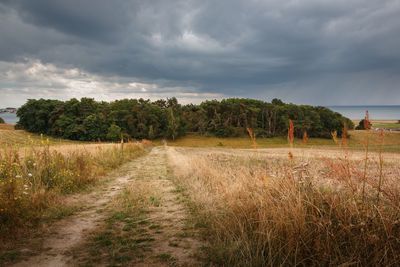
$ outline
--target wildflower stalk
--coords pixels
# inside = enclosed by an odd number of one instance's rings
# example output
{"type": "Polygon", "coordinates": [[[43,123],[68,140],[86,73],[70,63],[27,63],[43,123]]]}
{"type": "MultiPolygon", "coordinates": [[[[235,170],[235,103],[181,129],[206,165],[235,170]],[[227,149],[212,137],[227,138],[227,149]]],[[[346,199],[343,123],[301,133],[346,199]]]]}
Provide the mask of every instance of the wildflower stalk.
{"type": "Polygon", "coordinates": [[[290,147],[289,156],[292,161],[294,160],[294,157],[292,151],[291,151],[293,147],[294,137],[294,128],[293,124],[291,120],[289,120],[289,124],[288,135],[287,137],[288,141],[290,147]]]}
{"type": "Polygon", "coordinates": [[[379,152],[378,150],[379,156],[379,177],[378,188],[376,206],[378,206],[379,205],[381,189],[382,184],[383,180],[383,160],[382,149],[384,142],[384,136],[383,129],[381,129],[379,135],[379,152]]]}
{"type": "Polygon", "coordinates": [[[303,140],[302,138],[303,142],[303,145],[306,146],[308,137],[307,138],[307,133],[305,130],[303,134],[303,140]]]}
{"type": "Polygon", "coordinates": [[[332,140],[333,138],[334,143],[337,144],[337,131],[335,130],[331,132],[332,140]]]}
{"type": "Polygon", "coordinates": [[[368,110],[367,109],[366,114],[364,121],[364,127],[367,132],[365,139],[365,159],[363,175],[362,192],[362,200],[364,203],[365,197],[365,192],[366,178],[368,162],[369,143],[370,126],[368,110]]]}
{"type": "Polygon", "coordinates": [[[302,154],[303,159],[305,158],[304,151],[305,148],[307,144],[307,138],[308,140],[307,133],[308,132],[304,131],[302,141],[303,145],[302,154]]]}
{"type": "Polygon", "coordinates": [[[246,129],[252,141],[254,149],[257,149],[256,137],[252,130],[251,129],[247,127],[246,129]]]}

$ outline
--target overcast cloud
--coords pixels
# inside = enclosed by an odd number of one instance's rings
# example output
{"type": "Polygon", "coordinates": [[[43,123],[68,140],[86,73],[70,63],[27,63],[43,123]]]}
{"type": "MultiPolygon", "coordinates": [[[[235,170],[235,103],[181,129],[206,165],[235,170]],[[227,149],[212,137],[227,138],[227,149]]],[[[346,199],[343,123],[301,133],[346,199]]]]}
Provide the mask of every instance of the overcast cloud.
{"type": "Polygon", "coordinates": [[[219,0],[214,1],[162,0],[143,1],[101,0],[0,0],[0,106],[20,106],[29,98],[47,98],[68,99],[72,97],[93,97],[99,100],[109,100],[140,97],[154,99],[175,96],[184,103],[197,103],[205,99],[218,99],[230,97],[250,97],[269,101],[275,97],[298,104],[329,105],[352,104],[400,104],[400,0],[295,1],[219,0]]]}

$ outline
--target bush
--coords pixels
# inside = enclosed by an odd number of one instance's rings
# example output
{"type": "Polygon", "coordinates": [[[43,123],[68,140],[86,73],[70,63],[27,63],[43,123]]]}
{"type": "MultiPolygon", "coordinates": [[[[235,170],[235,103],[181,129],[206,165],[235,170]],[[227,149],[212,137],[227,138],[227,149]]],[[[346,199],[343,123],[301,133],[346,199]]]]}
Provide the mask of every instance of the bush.
{"type": "Polygon", "coordinates": [[[359,125],[354,129],[358,130],[362,130],[371,129],[372,125],[370,121],[365,121],[365,119],[362,119],[359,123],[359,125]]]}
{"type": "Polygon", "coordinates": [[[4,119],[0,117],[0,123],[5,123],[4,119]]]}
{"type": "Polygon", "coordinates": [[[234,130],[233,127],[229,127],[222,125],[218,125],[216,129],[215,135],[218,137],[227,137],[232,136],[234,130]]]}

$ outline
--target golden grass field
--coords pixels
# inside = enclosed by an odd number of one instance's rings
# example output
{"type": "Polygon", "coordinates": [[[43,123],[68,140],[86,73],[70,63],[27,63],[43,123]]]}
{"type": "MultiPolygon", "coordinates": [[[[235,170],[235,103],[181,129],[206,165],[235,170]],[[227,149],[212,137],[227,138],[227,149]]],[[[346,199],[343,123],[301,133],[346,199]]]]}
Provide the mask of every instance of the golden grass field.
{"type": "Polygon", "coordinates": [[[257,150],[250,138],[230,138],[224,139],[194,136],[189,136],[169,143],[168,154],[170,167],[178,184],[185,188],[192,210],[195,210],[200,224],[207,226],[206,236],[211,245],[206,251],[213,265],[237,266],[396,266],[400,261],[400,182],[400,135],[396,132],[370,131],[350,131],[350,140],[309,139],[306,144],[297,139],[292,146],[288,146],[286,138],[256,139],[257,150]]]}
{"type": "Polygon", "coordinates": [[[343,149],[315,148],[230,149],[187,147],[168,147],[168,154],[170,165],[177,183],[182,186],[201,224],[207,226],[206,235],[211,244],[206,253],[214,265],[237,266],[393,266],[400,261],[400,224],[400,184],[397,180],[400,176],[400,153],[368,153],[343,149]]]}
{"type": "MultiPolygon", "coordinates": [[[[169,174],[161,179],[171,180],[183,195],[183,201],[208,243],[203,249],[205,265],[215,266],[396,266],[400,261],[400,152],[400,133],[371,131],[349,131],[350,138],[334,140],[311,138],[305,143],[301,140],[295,140],[291,146],[284,137],[264,139],[236,138],[220,138],[189,135],[174,141],[170,141],[156,149],[153,156],[159,159],[157,168],[169,174]],[[167,166],[161,166],[162,162],[167,158],[167,166]]],[[[77,187],[83,186],[94,179],[94,175],[102,174],[143,153],[144,149],[132,144],[130,157],[123,157],[120,144],[93,144],[74,142],[66,142],[49,139],[49,144],[42,145],[43,138],[37,135],[29,137],[36,140],[34,145],[27,146],[27,132],[4,129],[0,131],[0,143],[16,143],[14,151],[24,154],[25,169],[31,168],[32,150],[37,152],[37,167],[24,172],[20,175],[28,180],[30,172],[44,181],[52,177],[64,177],[66,172],[77,187]],[[48,170],[54,171],[54,176],[48,176],[48,170]],[[105,170],[100,167],[110,165],[105,170]],[[80,176],[88,176],[82,181],[80,176]],[[65,171],[74,171],[73,175],[65,171]]],[[[68,183],[59,183],[52,189],[43,185],[29,190],[29,203],[35,209],[52,199],[70,188],[68,183]],[[47,197],[40,196],[44,189],[47,197]]],[[[11,181],[0,188],[9,195],[23,195],[24,185],[11,181]]],[[[16,209],[9,200],[3,199],[3,206],[15,208],[8,211],[9,219],[16,214],[24,221],[23,210],[30,206],[23,205],[16,209]]],[[[156,171],[155,167],[148,167],[147,172],[156,171]]],[[[15,172],[10,177],[20,176],[15,172]]],[[[154,143],[161,145],[161,140],[154,143]]]]}
{"type": "Polygon", "coordinates": [[[29,133],[23,130],[14,130],[14,125],[10,124],[0,124],[0,146],[4,145],[16,147],[32,146],[40,146],[42,141],[46,142],[46,138],[48,138],[51,145],[57,145],[76,144],[80,144],[83,142],[78,142],[64,139],[54,138],[45,136],[41,138],[41,135],[29,133]]]}

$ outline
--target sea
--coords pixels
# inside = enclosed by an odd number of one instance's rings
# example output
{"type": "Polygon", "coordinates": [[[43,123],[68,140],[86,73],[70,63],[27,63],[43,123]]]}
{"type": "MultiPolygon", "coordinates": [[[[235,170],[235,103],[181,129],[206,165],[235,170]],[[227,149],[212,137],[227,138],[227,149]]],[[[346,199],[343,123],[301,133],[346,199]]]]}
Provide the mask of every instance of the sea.
{"type": "Polygon", "coordinates": [[[6,122],[4,123],[12,124],[16,124],[19,119],[16,115],[16,113],[3,112],[5,113],[0,113],[0,117],[6,122]]]}
{"type": "Polygon", "coordinates": [[[339,113],[348,118],[353,120],[357,120],[365,118],[366,112],[368,110],[370,120],[400,120],[400,105],[367,105],[365,106],[326,106],[330,109],[339,113]]]}

